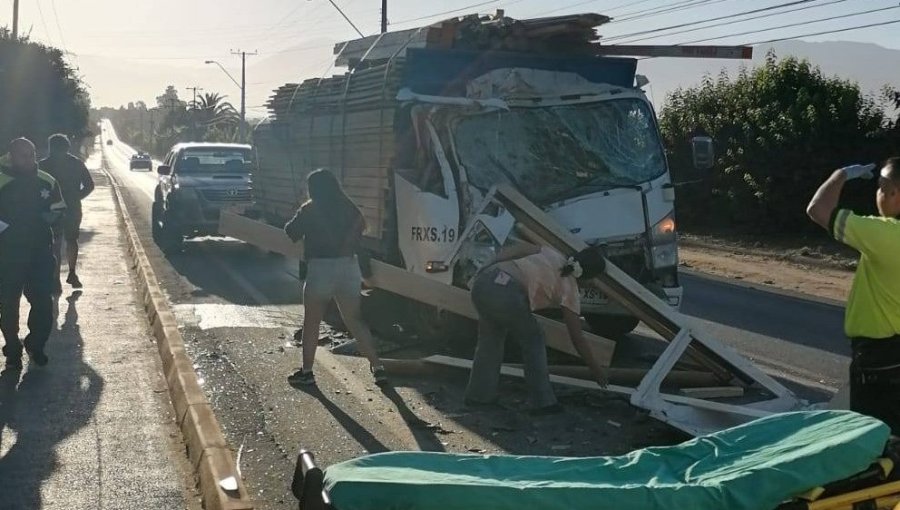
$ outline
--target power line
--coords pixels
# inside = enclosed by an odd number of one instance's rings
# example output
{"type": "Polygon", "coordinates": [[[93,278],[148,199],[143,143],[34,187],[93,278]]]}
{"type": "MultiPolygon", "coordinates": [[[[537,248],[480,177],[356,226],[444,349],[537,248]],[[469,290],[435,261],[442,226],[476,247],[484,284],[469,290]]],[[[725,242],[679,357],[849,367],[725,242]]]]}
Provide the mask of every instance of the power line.
{"type": "MultiPolygon", "coordinates": [[[[809,37],[813,37],[863,29],[890,25],[900,23],[900,19],[897,19],[888,21],[855,26],[810,33],[788,36],[766,40],[742,43],[743,46],[751,46],[779,42],[804,38],[809,37]]],[[[644,60],[656,58],[651,56],[639,58],[638,60],[644,60]]]]}
{"type": "Polygon", "coordinates": [[[392,25],[402,24],[410,22],[419,21],[434,18],[440,16],[448,15],[488,5],[497,3],[500,0],[490,0],[488,1],[484,1],[455,9],[436,13],[429,15],[406,19],[389,23],[392,25]]]}
{"type": "Polygon", "coordinates": [[[335,2],[334,0],[328,0],[331,4],[341,15],[351,26],[357,33],[361,38],[365,38],[365,36],[350,19],[344,12],[335,2]]]}
{"type": "Polygon", "coordinates": [[[692,9],[706,4],[715,3],[720,3],[727,0],[686,0],[667,6],[648,9],[641,11],[637,11],[622,15],[623,17],[614,19],[611,23],[617,23],[647,18],[688,9],[692,9]]]}
{"type": "Polygon", "coordinates": [[[842,19],[900,8],[900,4],[888,7],[853,13],[828,17],[819,19],[793,23],[784,25],[731,34],[723,36],[713,37],[678,43],[680,45],[693,44],[703,42],[740,36],[766,32],[770,31],[796,27],[811,24],[842,19]]]}
{"type": "Polygon", "coordinates": [[[51,5],[59,35],[62,46],[65,53],[68,54],[67,46],[65,42],[64,36],[62,31],[56,6],[55,0],[51,0],[51,5]]]}
{"type": "Polygon", "coordinates": [[[712,18],[695,22],[683,23],[660,28],[630,33],[611,37],[605,40],[611,40],[642,35],[653,33],[660,31],[681,28],[701,23],[710,23],[716,21],[724,20],[762,12],[767,12],[800,4],[805,4],[818,0],[796,0],[763,8],[755,9],[738,13],[727,15],[712,18]]]}
{"type": "Polygon", "coordinates": [[[765,44],[784,41],[786,40],[825,35],[875,27],[884,26],[900,23],[900,19],[895,19],[895,20],[843,28],[825,31],[792,36],[761,41],[757,41],[744,44],[747,45],[752,45],[765,44]]]}
{"type": "Polygon", "coordinates": [[[41,21],[43,27],[48,41],[51,46],[53,46],[52,37],[45,20],[45,18],[41,4],[41,0],[36,0],[35,3],[38,9],[39,14],[41,21]]]}
{"type": "MultiPolygon", "coordinates": [[[[620,44],[629,44],[665,36],[665,37],[736,24],[759,19],[831,5],[848,1],[846,0],[832,0],[826,3],[814,5],[807,5],[775,13],[768,13],[743,19],[730,21],[710,26],[698,27],[669,33],[660,35],[644,37],[627,41],[620,42],[620,44]]],[[[677,28],[709,23],[718,20],[743,16],[748,13],[742,13],[715,18],[654,29],[631,34],[627,34],[615,36],[605,39],[605,41],[629,38],[640,35],[662,32],[677,28]]],[[[781,8],[784,6],[774,6],[774,8],[781,8]]]]}
{"type": "Polygon", "coordinates": [[[642,14],[657,10],[666,8],[670,8],[674,6],[693,2],[697,0],[683,0],[667,6],[665,5],[652,7],[650,8],[637,11],[634,11],[622,14],[622,16],[629,16],[642,14]]]}
{"type": "MultiPolygon", "coordinates": [[[[596,3],[600,0],[593,0],[583,1],[584,0],[549,10],[536,13],[535,16],[539,17],[547,15],[590,4],[596,3]]],[[[604,9],[604,14],[620,8],[641,4],[651,0],[640,0],[638,1],[634,1],[623,3],[611,8],[604,9]]]]}

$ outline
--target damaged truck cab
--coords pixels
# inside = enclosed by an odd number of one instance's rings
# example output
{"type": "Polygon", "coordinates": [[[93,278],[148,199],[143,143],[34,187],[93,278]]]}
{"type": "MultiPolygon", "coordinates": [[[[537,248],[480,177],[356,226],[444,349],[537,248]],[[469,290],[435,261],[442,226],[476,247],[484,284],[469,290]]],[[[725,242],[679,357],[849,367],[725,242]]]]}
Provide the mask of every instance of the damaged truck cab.
{"type": "MultiPolygon", "coordinates": [[[[396,97],[409,113],[409,128],[420,162],[418,171],[398,171],[393,178],[399,248],[407,268],[462,287],[473,270],[490,259],[495,248],[511,233],[512,217],[498,210],[486,215],[477,208],[489,189],[500,183],[510,184],[590,245],[601,246],[609,258],[675,308],[679,306],[682,294],[677,275],[678,262],[674,210],[674,193],[652,105],[634,82],[635,59],[587,57],[557,58],[512,55],[472,56],[465,68],[452,69],[463,60],[457,51],[449,55],[433,51],[409,50],[406,65],[413,69],[421,65],[428,80],[409,79],[396,97]],[[453,73],[456,79],[475,63],[489,70],[455,86],[433,87],[435,73],[453,73]],[[485,228],[473,232],[465,244],[457,239],[478,214],[485,228]]],[[[601,334],[616,336],[632,331],[638,321],[594,288],[583,288],[582,310],[591,327],[601,334]]]]}

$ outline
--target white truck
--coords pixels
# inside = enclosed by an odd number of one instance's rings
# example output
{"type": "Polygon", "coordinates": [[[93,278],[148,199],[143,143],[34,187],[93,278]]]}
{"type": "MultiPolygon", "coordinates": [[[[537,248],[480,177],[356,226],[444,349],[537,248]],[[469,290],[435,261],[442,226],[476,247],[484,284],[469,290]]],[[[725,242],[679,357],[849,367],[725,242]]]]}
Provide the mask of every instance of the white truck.
{"type": "MultiPolygon", "coordinates": [[[[603,246],[608,258],[674,308],[681,306],[682,288],[679,283],[674,185],[660,139],[654,108],[640,86],[647,82],[635,74],[637,59],[604,56],[611,53],[749,58],[749,48],[601,46],[593,29],[611,18],[596,14],[518,21],[499,15],[491,17],[469,16],[414,30],[384,34],[336,46],[336,65],[351,67],[348,73],[281,86],[269,102],[271,117],[254,131],[258,165],[253,180],[257,208],[269,224],[282,225],[304,199],[304,176],[322,166],[338,172],[350,197],[361,207],[368,221],[366,249],[376,258],[447,284],[463,287],[471,273],[508,234],[513,222],[508,214],[482,214],[482,241],[464,247],[466,254],[454,253],[459,235],[474,223],[482,197],[492,185],[508,182],[588,244],[603,246]]],[[[583,288],[582,301],[585,319],[597,333],[614,338],[631,331],[639,321],[596,289],[583,288]]],[[[432,307],[419,307],[419,326],[433,335],[448,326],[442,314],[432,307]]],[[[697,140],[697,160],[711,163],[711,140],[697,140]]]]}
{"type": "MultiPolygon", "coordinates": [[[[717,430],[767,414],[800,409],[805,405],[788,389],[729,348],[715,341],[678,313],[682,290],[678,284],[674,191],[652,106],[636,81],[636,60],[605,55],[648,55],[685,57],[750,58],[750,48],[611,46],[597,45],[594,28],[610,18],[596,14],[518,21],[498,15],[493,17],[469,16],[410,31],[385,34],[337,45],[336,66],[350,66],[350,72],[279,87],[268,104],[273,115],[254,131],[257,167],[252,176],[253,207],[221,212],[220,233],[274,252],[298,257],[301,251],[281,230],[305,198],[305,177],[322,166],[333,170],[368,221],[363,246],[372,257],[372,286],[405,299],[421,335],[456,341],[468,336],[456,318],[477,319],[465,284],[512,233],[572,254],[591,245],[603,247],[609,260],[606,271],[583,289],[584,313],[597,332],[606,336],[625,333],[641,320],[667,345],[650,369],[611,366],[616,342],[586,332],[592,358],[610,371],[609,391],[627,395],[632,404],[692,435],[717,430]],[[700,366],[706,387],[690,389],[674,381],[700,366]]],[[[563,323],[538,315],[549,348],[577,356],[563,323]]],[[[696,166],[708,168],[713,158],[709,138],[694,138],[696,166]]],[[[595,382],[553,375],[552,381],[584,388],[598,388],[595,382]]],[[[464,368],[472,362],[453,358],[440,361],[464,368]]],[[[505,366],[506,375],[521,374],[521,369],[505,366]]]]}

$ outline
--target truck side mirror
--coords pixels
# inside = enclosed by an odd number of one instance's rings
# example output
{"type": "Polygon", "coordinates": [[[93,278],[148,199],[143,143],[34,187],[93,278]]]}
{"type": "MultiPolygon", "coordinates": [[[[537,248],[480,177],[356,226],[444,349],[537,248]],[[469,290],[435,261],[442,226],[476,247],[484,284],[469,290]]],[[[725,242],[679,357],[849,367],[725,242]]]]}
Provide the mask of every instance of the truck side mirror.
{"type": "Polygon", "coordinates": [[[165,176],[170,175],[171,171],[171,167],[168,165],[159,165],[157,168],[157,174],[165,176]]]}
{"type": "Polygon", "coordinates": [[[714,165],[714,142],[712,138],[708,136],[696,136],[691,139],[693,164],[696,170],[710,170],[714,165]]]}

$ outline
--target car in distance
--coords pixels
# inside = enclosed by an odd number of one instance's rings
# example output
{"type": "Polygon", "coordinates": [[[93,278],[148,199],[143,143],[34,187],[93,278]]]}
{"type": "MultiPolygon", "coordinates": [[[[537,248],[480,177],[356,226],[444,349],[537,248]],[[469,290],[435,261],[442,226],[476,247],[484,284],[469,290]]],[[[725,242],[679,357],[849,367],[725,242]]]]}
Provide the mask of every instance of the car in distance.
{"type": "Polygon", "coordinates": [[[149,154],[142,153],[138,153],[131,156],[129,167],[131,171],[142,169],[149,171],[152,171],[152,160],[149,154]]]}

